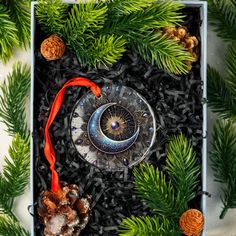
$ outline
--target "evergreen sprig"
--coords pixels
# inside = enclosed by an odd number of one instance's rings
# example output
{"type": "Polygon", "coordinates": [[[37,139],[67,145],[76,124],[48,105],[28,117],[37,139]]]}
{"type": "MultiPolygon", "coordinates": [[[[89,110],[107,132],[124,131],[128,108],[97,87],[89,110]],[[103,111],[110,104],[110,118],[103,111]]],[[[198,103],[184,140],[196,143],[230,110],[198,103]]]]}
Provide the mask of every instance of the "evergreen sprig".
{"type": "Polygon", "coordinates": [[[176,42],[170,39],[166,38],[166,36],[154,31],[145,33],[144,35],[141,31],[137,33],[133,32],[125,36],[127,39],[129,47],[143,56],[144,60],[148,61],[158,66],[158,68],[177,74],[187,73],[187,66],[184,61],[192,61],[193,59],[191,55],[186,51],[176,42]]]}
{"type": "Polygon", "coordinates": [[[29,45],[30,39],[30,16],[29,9],[30,1],[26,0],[0,0],[0,59],[5,63],[12,57],[14,49],[25,46],[25,49],[29,45]]]}
{"type": "Polygon", "coordinates": [[[19,46],[20,43],[18,38],[17,35],[17,29],[15,23],[11,21],[11,18],[10,18],[8,9],[4,6],[0,4],[0,59],[5,63],[7,62],[9,58],[13,55],[13,48],[19,46]]]}
{"type": "Polygon", "coordinates": [[[220,218],[223,219],[229,208],[236,208],[236,177],[235,179],[236,173],[236,139],[235,128],[231,121],[225,121],[217,120],[214,126],[213,133],[213,140],[212,145],[213,149],[210,154],[211,166],[214,172],[215,181],[226,184],[226,187],[222,187],[222,195],[223,209],[220,218]]]}
{"type": "Polygon", "coordinates": [[[173,185],[178,190],[179,194],[179,199],[181,202],[179,211],[182,211],[186,210],[189,201],[190,201],[196,197],[196,188],[198,183],[198,179],[200,171],[200,165],[197,164],[197,160],[195,152],[193,150],[192,146],[185,137],[181,133],[181,135],[173,137],[173,138],[169,144],[167,150],[167,171],[169,175],[173,185]]]}
{"type": "Polygon", "coordinates": [[[235,95],[236,93],[236,42],[232,43],[228,46],[225,59],[226,61],[227,74],[228,74],[230,84],[232,85],[234,90],[233,90],[235,95]]]}
{"type": "Polygon", "coordinates": [[[152,6],[152,4],[156,2],[155,0],[128,0],[130,1],[124,0],[110,0],[108,6],[108,7],[110,10],[110,15],[112,15],[114,17],[120,16],[127,15],[131,13],[137,12],[144,9],[145,8],[152,6]]]}
{"type": "Polygon", "coordinates": [[[208,103],[214,112],[216,112],[223,118],[228,118],[236,121],[236,63],[236,43],[233,43],[228,46],[226,54],[226,76],[222,77],[213,67],[208,66],[207,75],[208,81],[207,79],[208,91],[208,103]]]}
{"type": "Polygon", "coordinates": [[[178,225],[173,224],[173,222],[170,222],[167,218],[161,217],[163,218],[159,218],[155,216],[154,217],[144,216],[139,217],[131,216],[131,218],[127,218],[123,220],[122,224],[120,226],[119,235],[122,236],[173,236],[177,236],[182,234],[178,228],[178,225]]]}
{"type": "Polygon", "coordinates": [[[0,236],[30,236],[30,233],[27,231],[20,225],[18,221],[14,219],[7,215],[0,215],[0,236]]]}
{"type": "Polygon", "coordinates": [[[2,94],[0,96],[0,115],[1,121],[7,126],[7,130],[10,135],[19,134],[23,137],[27,136],[28,130],[26,122],[25,105],[26,99],[28,95],[30,84],[30,68],[26,65],[20,63],[16,63],[13,67],[13,71],[9,74],[4,82],[1,86],[1,90],[2,94]]]}
{"type": "Polygon", "coordinates": [[[235,41],[236,39],[236,5],[234,1],[232,0],[208,0],[209,8],[208,6],[209,12],[209,19],[211,24],[215,27],[215,31],[217,32],[218,36],[226,41],[235,41]]]}
{"type": "Polygon", "coordinates": [[[10,158],[5,157],[5,163],[2,174],[0,176],[0,208],[2,212],[8,214],[12,217],[13,215],[12,210],[14,199],[19,196],[23,194],[28,182],[30,172],[29,167],[30,158],[30,153],[29,136],[25,138],[21,138],[18,134],[14,137],[11,147],[9,149],[9,154],[10,158]]]}
{"type": "Polygon", "coordinates": [[[154,212],[162,215],[166,217],[172,217],[177,218],[178,216],[175,199],[175,191],[173,187],[170,182],[168,183],[164,174],[157,169],[155,169],[152,165],[146,164],[141,164],[140,166],[134,169],[135,185],[137,193],[140,198],[144,200],[148,207],[154,212]]]}
{"type": "Polygon", "coordinates": [[[57,0],[52,3],[52,0],[41,0],[36,7],[36,14],[39,22],[45,32],[53,34],[57,33],[63,38],[70,49],[75,51],[79,62],[83,65],[88,65],[93,66],[101,64],[109,65],[117,61],[121,56],[125,50],[125,45],[139,53],[148,61],[161,68],[177,74],[187,73],[187,66],[184,62],[193,60],[192,56],[180,45],[172,39],[168,39],[159,32],[158,29],[176,24],[182,22],[183,15],[179,10],[183,8],[183,4],[175,1],[160,1],[154,4],[152,0],[145,1],[143,0],[133,1],[115,0],[98,2],[94,0],[79,3],[75,5],[70,9],[66,8],[61,0],[57,0]],[[94,51],[98,51],[92,49],[99,49],[99,53],[96,57],[94,51]],[[104,47],[106,42],[110,48],[104,47]]]}
{"type": "Polygon", "coordinates": [[[37,5],[36,8],[36,14],[38,22],[41,24],[42,28],[46,33],[55,34],[61,35],[63,27],[66,21],[68,5],[67,4],[63,4],[61,0],[39,0],[37,5]]]}
{"type": "Polygon", "coordinates": [[[142,164],[138,167],[134,168],[133,172],[135,181],[135,187],[138,195],[153,212],[154,217],[133,217],[124,219],[120,227],[120,235],[125,236],[144,235],[170,235],[177,236],[181,234],[178,224],[179,217],[184,211],[188,209],[188,202],[196,196],[196,186],[198,182],[197,180],[199,175],[200,166],[197,162],[196,156],[191,145],[185,137],[182,135],[174,136],[170,141],[167,151],[167,168],[165,173],[155,169],[153,165],[146,164],[142,164]]]}
{"type": "Polygon", "coordinates": [[[29,47],[30,39],[30,10],[29,12],[30,1],[28,0],[0,0],[0,4],[1,2],[5,4],[9,10],[9,15],[11,19],[15,24],[17,29],[17,34],[20,45],[20,47],[24,46],[26,48],[28,45],[29,47]]]}

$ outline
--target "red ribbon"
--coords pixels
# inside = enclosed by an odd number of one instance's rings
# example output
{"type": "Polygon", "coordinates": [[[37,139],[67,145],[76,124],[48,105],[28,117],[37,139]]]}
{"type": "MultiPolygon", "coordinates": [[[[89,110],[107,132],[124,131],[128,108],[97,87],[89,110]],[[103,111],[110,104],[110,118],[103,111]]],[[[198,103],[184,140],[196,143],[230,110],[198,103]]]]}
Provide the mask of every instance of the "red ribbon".
{"type": "Polygon", "coordinates": [[[82,77],[79,77],[71,79],[69,81],[64,84],[64,85],[57,94],[53,102],[51,109],[45,128],[45,141],[44,152],[47,159],[50,165],[51,173],[52,171],[51,184],[51,191],[56,194],[60,191],[59,177],[58,174],[55,169],[56,157],[54,149],[51,140],[49,132],[49,129],[61,107],[63,101],[66,88],[70,86],[80,86],[89,87],[93,94],[98,97],[101,95],[101,91],[100,87],[88,79],[82,77]]]}

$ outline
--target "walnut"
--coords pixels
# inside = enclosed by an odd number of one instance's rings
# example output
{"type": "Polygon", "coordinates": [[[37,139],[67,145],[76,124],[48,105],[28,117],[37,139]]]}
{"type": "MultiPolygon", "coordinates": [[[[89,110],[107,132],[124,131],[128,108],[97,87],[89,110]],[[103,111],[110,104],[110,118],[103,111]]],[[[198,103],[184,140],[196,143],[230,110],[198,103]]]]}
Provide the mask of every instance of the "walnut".
{"type": "Polygon", "coordinates": [[[186,236],[199,236],[201,233],[203,229],[204,223],[204,218],[202,212],[196,209],[189,209],[182,214],[179,220],[179,224],[181,229],[186,236]]]}
{"type": "Polygon", "coordinates": [[[40,49],[42,56],[46,59],[50,61],[59,59],[64,55],[65,51],[65,45],[62,39],[59,37],[55,35],[51,35],[51,36],[44,40],[41,45],[40,49]]]}
{"type": "Polygon", "coordinates": [[[44,191],[40,194],[41,198],[39,202],[38,213],[42,221],[45,226],[44,232],[45,236],[79,236],[82,229],[84,229],[88,222],[90,217],[91,203],[91,198],[88,196],[80,197],[80,193],[78,185],[68,185],[62,181],[61,185],[62,187],[60,193],[57,195],[49,191],[44,191]]]}

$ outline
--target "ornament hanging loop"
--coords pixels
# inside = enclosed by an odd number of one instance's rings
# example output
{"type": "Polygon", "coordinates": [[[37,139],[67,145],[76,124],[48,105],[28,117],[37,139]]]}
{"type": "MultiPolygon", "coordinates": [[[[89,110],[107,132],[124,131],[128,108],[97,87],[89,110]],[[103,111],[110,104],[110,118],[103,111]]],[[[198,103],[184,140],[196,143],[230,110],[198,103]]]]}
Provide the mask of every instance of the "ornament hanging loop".
{"type": "Polygon", "coordinates": [[[50,136],[49,131],[50,127],[59,111],[64,99],[65,92],[67,87],[76,86],[89,87],[92,92],[96,97],[100,97],[101,95],[101,90],[99,86],[90,80],[86,78],[81,77],[76,77],[67,81],[57,94],[53,102],[51,109],[45,128],[45,135],[44,133],[45,139],[44,152],[47,160],[49,162],[52,175],[51,180],[51,191],[56,194],[60,194],[60,183],[59,176],[56,170],[55,169],[56,157],[55,153],[50,136]]]}

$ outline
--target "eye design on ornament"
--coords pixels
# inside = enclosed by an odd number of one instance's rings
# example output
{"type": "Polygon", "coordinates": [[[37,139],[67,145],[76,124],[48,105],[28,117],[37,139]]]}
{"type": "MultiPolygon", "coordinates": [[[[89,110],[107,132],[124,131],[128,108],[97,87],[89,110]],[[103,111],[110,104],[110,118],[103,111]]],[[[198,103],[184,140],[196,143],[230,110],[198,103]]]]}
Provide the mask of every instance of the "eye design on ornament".
{"type": "Polygon", "coordinates": [[[127,167],[130,167],[138,163],[148,156],[155,139],[156,124],[154,114],[148,102],[138,93],[134,90],[128,87],[109,84],[101,88],[102,94],[100,98],[95,97],[92,93],[88,93],[79,99],[74,108],[71,119],[71,134],[72,140],[76,149],[82,158],[88,162],[102,169],[111,170],[122,170],[127,167]]]}
{"type": "Polygon", "coordinates": [[[101,106],[94,112],[89,120],[88,125],[88,136],[93,145],[99,150],[106,153],[110,154],[114,154],[119,153],[126,150],[132,146],[136,140],[139,134],[139,128],[136,123],[134,118],[128,110],[121,106],[114,103],[109,103],[101,106]]]}

